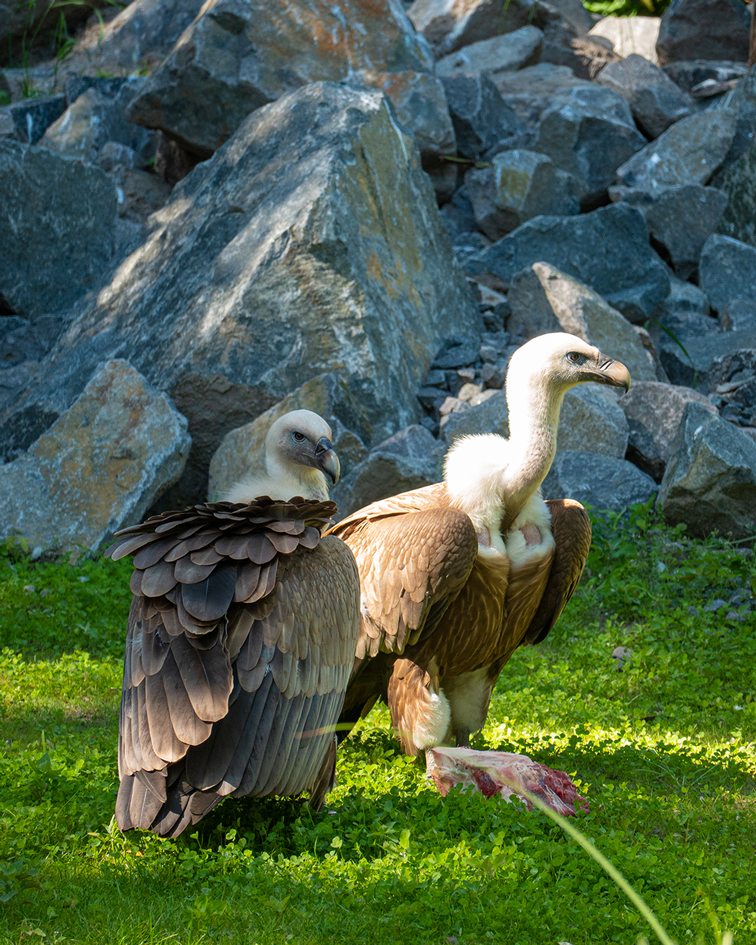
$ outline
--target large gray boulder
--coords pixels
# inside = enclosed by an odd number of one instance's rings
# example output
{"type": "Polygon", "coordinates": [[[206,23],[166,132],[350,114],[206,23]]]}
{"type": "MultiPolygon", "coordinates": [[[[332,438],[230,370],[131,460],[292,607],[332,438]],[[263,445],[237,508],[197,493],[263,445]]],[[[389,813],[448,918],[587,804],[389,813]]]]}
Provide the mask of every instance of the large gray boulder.
{"type": "Polygon", "coordinates": [[[663,16],[656,45],[658,61],[662,64],[680,60],[747,60],[750,22],[750,9],[738,0],[673,0],[663,16]]]}
{"type": "Polygon", "coordinates": [[[83,92],[45,132],[39,143],[43,147],[63,155],[94,163],[101,148],[108,142],[119,143],[137,152],[142,152],[145,159],[153,157],[155,149],[154,135],[142,128],[127,121],[125,117],[125,108],[146,80],[138,77],[132,77],[129,81],[122,84],[114,96],[105,94],[96,87],[92,87],[83,92]]]}
{"type": "Polygon", "coordinates": [[[540,63],[512,72],[499,72],[491,75],[496,87],[508,106],[515,112],[528,130],[535,133],[544,112],[552,106],[558,96],[572,89],[580,88],[584,89],[593,87],[592,83],[576,76],[570,67],[545,62],[540,63]]]}
{"type": "Polygon", "coordinates": [[[65,309],[92,288],[97,279],[106,272],[115,248],[117,209],[116,186],[103,170],[52,153],[45,149],[29,146],[7,139],[0,139],[0,244],[2,251],[0,270],[0,311],[31,318],[65,309]]]}
{"type": "Polygon", "coordinates": [[[638,152],[618,169],[617,176],[620,185],[654,194],[670,187],[688,184],[706,184],[724,161],[729,151],[737,130],[737,114],[731,109],[712,109],[685,118],[673,125],[657,139],[638,152]]]}
{"type": "Polygon", "coordinates": [[[651,381],[642,381],[633,385],[628,393],[621,398],[619,404],[625,415],[629,426],[629,440],[627,458],[658,482],[662,479],[670,454],[670,448],[678,429],[686,404],[693,401],[715,416],[717,411],[704,395],[690,388],[651,381]]]}
{"type": "Polygon", "coordinates": [[[461,74],[484,72],[495,82],[499,74],[512,72],[537,63],[539,58],[543,42],[543,33],[534,26],[525,26],[520,29],[465,46],[456,52],[442,58],[436,64],[436,75],[446,77],[461,74]]]}
{"type": "Polygon", "coordinates": [[[458,268],[414,141],[397,126],[395,116],[381,93],[316,82],[251,115],[233,138],[213,159],[199,166],[175,188],[168,206],[153,216],[149,239],[124,262],[107,288],[77,316],[50,356],[43,380],[15,408],[4,427],[4,449],[23,448],[29,436],[68,407],[102,359],[122,352],[152,383],[170,392],[205,452],[190,459],[182,501],[201,498],[209,455],[227,431],[250,421],[314,376],[330,371],[345,380],[357,394],[370,424],[365,440],[375,442],[419,419],[420,409],[414,394],[441,342],[451,334],[479,335],[479,317],[463,275],[458,268]]]}
{"type": "Polygon", "coordinates": [[[677,121],[689,116],[693,111],[694,103],[690,96],[681,89],[658,67],[640,55],[632,54],[618,62],[610,63],[599,72],[595,81],[623,97],[629,104],[638,127],[650,139],[656,138],[677,121]]]}
{"type": "Polygon", "coordinates": [[[24,535],[32,549],[49,550],[74,550],[77,545],[95,552],[119,528],[138,522],[162,492],[180,477],[191,445],[185,418],[180,415],[168,397],[154,389],[124,360],[111,360],[100,367],[77,400],[21,457],[0,467],[0,539],[14,533],[24,535]]]}
{"type": "Polygon", "coordinates": [[[42,137],[49,126],[59,118],[66,108],[66,96],[61,94],[23,100],[0,108],[0,138],[9,137],[27,144],[36,144],[42,137]]]}
{"type": "Polygon", "coordinates": [[[549,156],[524,149],[516,149],[498,153],[492,160],[492,167],[469,170],[465,177],[465,187],[479,228],[492,240],[496,240],[515,229],[527,220],[539,215],[573,215],[579,213],[579,202],[575,193],[581,188],[572,176],[558,169],[549,156]]]}
{"type": "Polygon", "coordinates": [[[409,7],[408,14],[415,27],[431,43],[437,58],[474,43],[518,30],[528,25],[537,27],[551,38],[566,33],[573,35],[587,34],[594,22],[579,0],[417,0],[409,7]]]}
{"type": "Polygon", "coordinates": [[[707,294],[713,308],[717,311],[723,310],[727,303],[735,299],[756,301],[756,247],[719,234],[713,234],[705,242],[701,253],[700,266],[700,286],[707,294]]]}
{"type": "Polygon", "coordinates": [[[470,258],[466,263],[467,270],[473,275],[488,272],[508,285],[515,273],[537,262],[545,262],[585,283],[628,318],[641,321],[648,317],[656,305],[668,295],[670,282],[665,267],[654,254],[649,244],[648,229],[641,211],[622,204],[616,204],[574,217],[541,216],[526,222],[516,230],[470,258]]]}
{"type": "Polygon", "coordinates": [[[592,207],[614,181],[617,170],[646,145],[646,140],[635,126],[630,108],[623,98],[610,89],[594,85],[570,89],[558,94],[541,118],[533,148],[551,157],[557,167],[571,174],[582,184],[584,201],[592,207]]]}
{"type": "Polygon", "coordinates": [[[751,147],[736,160],[720,169],[713,182],[726,196],[727,203],[718,223],[718,232],[724,235],[749,244],[756,247],[756,147],[751,147]]]}
{"type": "Polygon", "coordinates": [[[525,130],[519,118],[503,100],[492,80],[484,73],[458,74],[441,78],[446,96],[456,137],[459,155],[475,160],[494,148],[517,148],[521,144],[525,130]]]}
{"type": "Polygon", "coordinates": [[[339,518],[375,501],[438,482],[443,476],[443,460],[446,449],[444,444],[436,440],[426,428],[420,425],[412,425],[377,445],[363,461],[353,469],[333,491],[331,496],[339,507],[339,518]]]}
{"type": "Polygon", "coordinates": [[[595,384],[584,383],[568,391],[562,405],[558,430],[557,451],[578,450],[624,459],[628,444],[628,423],[622,409],[619,405],[621,401],[614,392],[595,384]]]}
{"type": "Polygon", "coordinates": [[[689,403],[686,407],[676,436],[671,448],[669,461],[660,488],[659,501],[670,524],[685,523],[692,535],[704,537],[714,531],[735,539],[750,537],[756,532],[756,442],[733,425],[713,415],[699,404],[689,403]]]}
{"type": "Polygon", "coordinates": [[[356,0],[292,0],[285,14],[266,0],[215,0],[206,4],[165,61],[150,76],[145,88],[131,103],[126,116],[132,121],[164,132],[204,159],[230,138],[248,114],[309,82],[347,80],[362,69],[397,72],[431,72],[433,63],[427,44],[415,33],[398,0],[381,0],[370,4],[356,0]]]}
{"type": "Polygon", "coordinates": [[[618,55],[625,58],[636,53],[654,64],[657,60],[655,48],[661,21],[661,17],[640,16],[630,17],[610,15],[602,18],[592,26],[588,35],[609,40],[618,55]]]}
{"type": "Polygon", "coordinates": [[[597,347],[606,355],[621,361],[626,365],[634,381],[655,379],[654,366],[633,326],[618,311],[613,308],[596,292],[576,279],[545,263],[534,263],[532,269],[541,286],[549,306],[563,331],[572,334],[597,347]]]}
{"type": "Polygon", "coordinates": [[[652,478],[624,459],[583,451],[566,450],[558,453],[542,486],[543,496],[547,499],[571,498],[600,510],[620,512],[635,503],[646,502],[659,490],[652,478]]]}
{"type": "Polygon", "coordinates": [[[667,188],[656,193],[648,193],[644,191],[631,191],[625,194],[623,199],[640,209],[644,214],[651,235],[662,252],[666,251],[666,258],[680,278],[687,279],[697,273],[702,248],[708,237],[715,233],[728,200],[726,195],[720,190],[695,184],[686,184],[667,188]]]}

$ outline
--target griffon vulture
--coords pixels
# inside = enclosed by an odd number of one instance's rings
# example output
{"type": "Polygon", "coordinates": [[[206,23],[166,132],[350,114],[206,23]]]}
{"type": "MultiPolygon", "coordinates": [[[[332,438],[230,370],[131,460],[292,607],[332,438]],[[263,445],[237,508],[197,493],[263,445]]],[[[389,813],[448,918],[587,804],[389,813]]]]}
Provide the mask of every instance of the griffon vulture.
{"type": "Polygon", "coordinates": [[[226,796],[296,795],[309,790],[311,804],[318,809],[333,783],[336,757],[334,726],[342,707],[359,628],[359,577],[351,551],[338,537],[320,537],[336,509],[328,497],[326,477],[334,483],[340,472],[328,425],[316,414],[302,410],[288,413],[273,424],[265,440],[267,477],[249,478],[230,491],[228,500],[159,515],[119,532],[109,553],[115,559],[134,554],[133,597],[128,623],[120,720],[117,822],[121,830],[139,828],[174,837],[199,820],[226,796]]]}
{"type": "Polygon", "coordinates": [[[484,725],[493,688],[502,668],[518,645],[540,643],[548,634],[579,581],[590,546],[590,521],[581,504],[571,500],[544,502],[539,489],[555,456],[558,421],[564,394],[578,383],[593,382],[629,389],[630,377],[626,367],[574,336],[557,332],[538,337],[519,348],[511,358],[506,384],[510,437],[479,435],[463,437],[448,451],[443,482],[381,500],[353,513],[332,529],[355,553],[361,580],[361,623],[355,663],[340,721],[354,724],[380,697],[389,704],[392,724],[407,755],[443,743],[469,746],[469,736],[484,725]]]}

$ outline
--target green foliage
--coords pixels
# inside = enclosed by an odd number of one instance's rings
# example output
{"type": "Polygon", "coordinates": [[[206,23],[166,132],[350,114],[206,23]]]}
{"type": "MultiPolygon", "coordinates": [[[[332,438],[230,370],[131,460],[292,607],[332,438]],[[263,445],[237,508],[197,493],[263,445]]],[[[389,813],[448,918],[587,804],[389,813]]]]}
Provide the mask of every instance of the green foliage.
{"type": "Polygon", "coordinates": [[[592,13],[597,13],[604,17],[609,16],[661,16],[670,4],[671,0],[583,0],[583,6],[592,13]]]}
{"type": "MultiPolygon", "coordinates": [[[[559,941],[631,945],[652,932],[624,893],[560,827],[536,811],[455,791],[444,799],[425,781],[423,767],[397,753],[385,708],[376,708],[344,744],[339,761],[339,782],[323,814],[313,815],[302,799],[227,800],[189,835],[174,841],[117,832],[112,817],[117,781],[115,754],[123,634],[129,602],[127,563],[94,559],[75,565],[32,562],[17,549],[0,554],[0,773],[0,944],[44,940],[92,945],[107,943],[366,943],[552,945],[559,941]]],[[[756,941],[756,877],[753,840],[756,823],[756,620],[749,608],[756,585],[756,569],[751,551],[717,540],[694,542],[641,505],[629,516],[595,518],[593,547],[582,586],[545,644],[517,652],[501,675],[478,747],[523,752],[574,777],[591,808],[572,822],[628,879],[676,942],[725,944],[730,929],[736,945],[756,941]],[[621,670],[610,653],[620,645],[633,651],[621,670]]]]}

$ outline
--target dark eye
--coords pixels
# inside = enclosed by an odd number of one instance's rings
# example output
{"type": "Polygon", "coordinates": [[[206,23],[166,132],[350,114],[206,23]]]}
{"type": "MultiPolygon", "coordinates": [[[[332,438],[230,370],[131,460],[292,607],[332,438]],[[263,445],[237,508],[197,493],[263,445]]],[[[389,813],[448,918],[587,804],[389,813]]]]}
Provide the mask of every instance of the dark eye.
{"type": "Polygon", "coordinates": [[[571,352],[567,354],[567,359],[574,363],[578,363],[582,360],[581,355],[577,352],[571,352]]]}
{"type": "Polygon", "coordinates": [[[294,431],[292,435],[293,435],[294,439],[300,442],[305,440],[306,438],[303,434],[297,431],[294,431]]]}

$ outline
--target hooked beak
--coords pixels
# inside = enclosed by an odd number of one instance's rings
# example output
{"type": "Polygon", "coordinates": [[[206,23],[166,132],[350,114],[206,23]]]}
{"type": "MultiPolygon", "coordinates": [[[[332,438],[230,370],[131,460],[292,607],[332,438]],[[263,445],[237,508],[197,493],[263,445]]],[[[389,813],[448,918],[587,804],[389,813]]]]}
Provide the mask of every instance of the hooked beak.
{"type": "Polygon", "coordinates": [[[625,365],[620,362],[607,358],[599,364],[599,370],[596,377],[597,381],[611,386],[624,388],[626,392],[630,389],[631,383],[631,377],[629,372],[625,365]]]}
{"type": "Polygon", "coordinates": [[[318,467],[330,478],[332,486],[337,483],[340,475],[340,463],[329,439],[325,437],[321,437],[316,445],[315,456],[318,467]]]}

